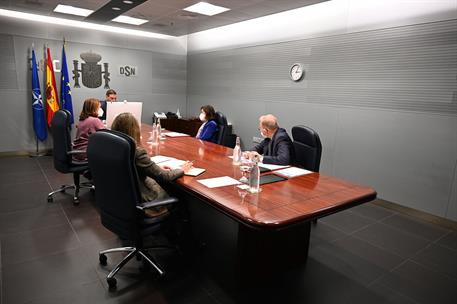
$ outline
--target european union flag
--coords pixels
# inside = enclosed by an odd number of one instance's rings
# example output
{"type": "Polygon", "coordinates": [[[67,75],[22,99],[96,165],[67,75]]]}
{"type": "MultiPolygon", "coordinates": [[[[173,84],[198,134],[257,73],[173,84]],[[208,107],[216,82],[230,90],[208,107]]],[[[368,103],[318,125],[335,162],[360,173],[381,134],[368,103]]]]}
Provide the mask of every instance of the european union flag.
{"type": "Polygon", "coordinates": [[[40,87],[36,59],[34,50],[32,48],[32,92],[33,102],[32,106],[33,116],[33,125],[36,136],[39,140],[44,141],[47,137],[47,129],[45,116],[44,109],[40,87]]]}
{"type": "Polygon", "coordinates": [[[61,108],[64,109],[68,110],[71,114],[70,124],[74,124],[73,112],[72,101],[71,92],[68,73],[65,50],[65,44],[62,49],[62,57],[61,78],[61,108]]]}

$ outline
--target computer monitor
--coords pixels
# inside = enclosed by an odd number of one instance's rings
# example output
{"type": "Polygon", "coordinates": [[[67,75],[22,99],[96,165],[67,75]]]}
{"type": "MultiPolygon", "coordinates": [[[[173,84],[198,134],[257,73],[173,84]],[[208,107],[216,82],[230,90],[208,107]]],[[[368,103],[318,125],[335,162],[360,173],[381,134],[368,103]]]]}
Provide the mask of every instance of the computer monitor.
{"type": "Polygon", "coordinates": [[[142,106],[142,102],[128,102],[124,101],[122,102],[107,102],[106,125],[107,128],[110,129],[113,122],[117,115],[127,112],[131,113],[135,117],[139,123],[141,128],[142,106]]]}

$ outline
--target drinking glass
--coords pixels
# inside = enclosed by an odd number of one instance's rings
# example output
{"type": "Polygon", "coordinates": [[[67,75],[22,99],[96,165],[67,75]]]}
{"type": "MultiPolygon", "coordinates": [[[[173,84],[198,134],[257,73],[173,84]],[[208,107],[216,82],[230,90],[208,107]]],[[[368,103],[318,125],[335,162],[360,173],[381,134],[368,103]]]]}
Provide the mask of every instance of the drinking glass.
{"type": "Polygon", "coordinates": [[[238,180],[243,183],[248,183],[249,181],[247,177],[247,173],[250,172],[251,168],[252,168],[253,164],[249,159],[243,158],[242,157],[239,167],[241,172],[242,177],[238,180]]]}

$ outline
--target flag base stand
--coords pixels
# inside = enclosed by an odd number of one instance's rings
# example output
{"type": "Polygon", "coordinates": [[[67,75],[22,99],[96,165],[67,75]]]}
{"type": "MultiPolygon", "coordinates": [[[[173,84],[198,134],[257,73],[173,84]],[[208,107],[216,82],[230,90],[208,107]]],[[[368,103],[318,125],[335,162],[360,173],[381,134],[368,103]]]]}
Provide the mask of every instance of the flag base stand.
{"type": "Polygon", "coordinates": [[[33,158],[46,156],[51,154],[47,153],[50,151],[39,151],[39,142],[37,138],[36,139],[36,150],[34,152],[30,152],[29,155],[29,157],[33,158]]]}

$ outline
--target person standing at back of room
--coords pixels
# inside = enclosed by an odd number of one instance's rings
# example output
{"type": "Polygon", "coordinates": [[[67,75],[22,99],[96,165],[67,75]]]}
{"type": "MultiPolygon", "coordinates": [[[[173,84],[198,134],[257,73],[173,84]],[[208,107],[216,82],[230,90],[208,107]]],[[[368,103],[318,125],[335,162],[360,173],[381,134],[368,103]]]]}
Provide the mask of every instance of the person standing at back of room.
{"type": "Polygon", "coordinates": [[[201,140],[213,142],[215,143],[217,139],[218,129],[219,129],[217,123],[215,119],[216,117],[216,113],[214,109],[211,105],[206,105],[201,107],[201,112],[199,118],[203,123],[199,129],[196,138],[201,140]]]}
{"type": "Polygon", "coordinates": [[[261,142],[250,151],[245,152],[244,155],[251,158],[258,156],[261,162],[266,164],[289,165],[293,159],[293,148],[291,140],[285,129],[279,127],[276,117],[271,114],[260,116],[259,121],[259,126],[258,128],[264,140],[261,142]]]}
{"type": "Polygon", "coordinates": [[[100,101],[100,109],[99,117],[102,121],[106,120],[107,102],[116,102],[117,100],[117,94],[115,90],[111,89],[108,89],[106,93],[105,100],[100,101]]]}
{"type": "MultiPolygon", "coordinates": [[[[100,107],[100,101],[95,98],[89,98],[84,101],[83,108],[79,117],[79,122],[77,126],[77,130],[76,137],[73,143],[73,150],[79,150],[86,151],[88,143],[88,139],[90,135],[96,132],[97,130],[105,128],[104,125],[100,119],[98,119],[98,115],[100,107]]],[[[72,156],[74,161],[87,161],[87,153],[77,153],[72,156]]]]}

